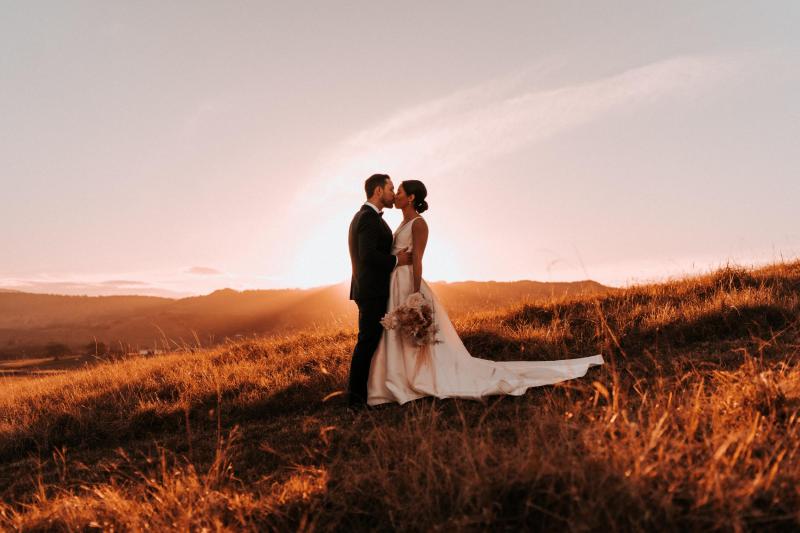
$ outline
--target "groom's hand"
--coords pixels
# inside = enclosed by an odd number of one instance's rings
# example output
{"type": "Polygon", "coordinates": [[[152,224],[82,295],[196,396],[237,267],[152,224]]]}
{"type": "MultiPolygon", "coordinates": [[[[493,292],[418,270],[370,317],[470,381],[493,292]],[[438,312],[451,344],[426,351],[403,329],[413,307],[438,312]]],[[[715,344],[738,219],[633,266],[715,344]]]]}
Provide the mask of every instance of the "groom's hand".
{"type": "Polygon", "coordinates": [[[413,258],[413,253],[402,251],[397,254],[398,261],[396,266],[401,266],[408,265],[412,264],[413,258]]]}

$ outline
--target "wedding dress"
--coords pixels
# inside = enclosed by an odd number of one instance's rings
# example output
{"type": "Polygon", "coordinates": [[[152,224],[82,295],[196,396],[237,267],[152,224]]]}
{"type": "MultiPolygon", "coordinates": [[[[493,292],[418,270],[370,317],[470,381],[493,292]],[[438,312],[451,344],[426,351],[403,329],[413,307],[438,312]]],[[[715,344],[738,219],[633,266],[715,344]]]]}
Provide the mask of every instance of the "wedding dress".
{"type": "MultiPolygon", "coordinates": [[[[480,399],[484,396],[502,394],[520,396],[530,387],[552,384],[583,376],[591,366],[604,364],[601,354],[575,359],[548,361],[492,361],[471,356],[460,339],[443,306],[426,282],[422,279],[420,292],[432,305],[440,343],[419,347],[401,335],[398,329],[385,330],[371,362],[368,381],[368,405],[376,405],[389,402],[403,403],[423,397],[480,399]]],[[[405,303],[408,296],[414,292],[413,266],[406,265],[395,268],[391,276],[388,312],[405,303]]],[[[394,233],[393,255],[402,250],[410,250],[412,243],[412,225],[418,217],[399,227],[394,233]]]]}

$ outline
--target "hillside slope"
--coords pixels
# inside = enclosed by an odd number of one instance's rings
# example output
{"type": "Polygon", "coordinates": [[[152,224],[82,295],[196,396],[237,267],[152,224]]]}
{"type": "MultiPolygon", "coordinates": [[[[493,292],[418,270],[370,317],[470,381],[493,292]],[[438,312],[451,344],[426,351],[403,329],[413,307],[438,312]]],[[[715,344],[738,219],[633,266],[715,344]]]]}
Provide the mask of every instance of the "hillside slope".
{"type": "MultiPolygon", "coordinates": [[[[109,346],[116,346],[121,342],[136,348],[173,346],[186,343],[210,346],[226,337],[302,330],[310,328],[336,328],[351,327],[357,319],[356,306],[348,300],[347,286],[338,285],[305,290],[265,290],[240,292],[229,289],[218,290],[208,295],[175,300],[164,298],[141,296],[119,296],[99,297],[6,293],[0,294],[0,356],[33,353],[48,342],[60,342],[80,350],[95,339],[109,346]]],[[[581,294],[603,294],[611,290],[595,282],[551,283],[521,281],[517,282],[473,282],[432,284],[445,305],[458,316],[472,311],[498,308],[544,298],[571,296],[581,294]]]]}
{"type": "Polygon", "coordinates": [[[11,380],[0,389],[0,502],[0,528],[32,530],[324,530],[518,530],[522,529],[695,530],[792,530],[800,523],[800,261],[754,270],[727,268],[707,276],[632,288],[606,295],[535,303],[456,321],[456,327],[472,355],[496,359],[555,359],[601,352],[608,362],[580,379],[530,390],[522,397],[490,397],[485,402],[427,399],[353,414],[343,409],[341,395],[355,338],[353,332],[299,334],[231,342],[212,350],[195,350],[101,365],[62,376],[11,380]]]}

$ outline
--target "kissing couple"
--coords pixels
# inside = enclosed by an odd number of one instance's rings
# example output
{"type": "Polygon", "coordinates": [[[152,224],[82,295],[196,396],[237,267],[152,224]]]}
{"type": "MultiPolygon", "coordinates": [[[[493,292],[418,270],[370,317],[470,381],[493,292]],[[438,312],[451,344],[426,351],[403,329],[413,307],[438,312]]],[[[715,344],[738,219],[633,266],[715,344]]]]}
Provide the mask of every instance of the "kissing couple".
{"type": "Polygon", "coordinates": [[[485,396],[502,394],[520,396],[529,388],[584,376],[590,366],[603,364],[602,355],[555,361],[492,361],[471,356],[458,335],[440,301],[422,277],[424,255],[429,237],[429,227],[422,215],[428,208],[426,186],[419,180],[402,181],[396,190],[389,175],[373,174],[363,184],[367,200],[351,220],[348,237],[352,271],[350,297],[358,306],[358,339],[352,356],[347,392],[349,407],[358,408],[393,402],[401,404],[423,397],[481,399],[485,396]],[[402,328],[392,327],[387,317],[414,315],[413,309],[423,309],[428,312],[427,333],[435,332],[435,341],[420,341],[402,328]],[[393,207],[402,210],[403,220],[394,233],[383,219],[383,210],[393,207]]]}

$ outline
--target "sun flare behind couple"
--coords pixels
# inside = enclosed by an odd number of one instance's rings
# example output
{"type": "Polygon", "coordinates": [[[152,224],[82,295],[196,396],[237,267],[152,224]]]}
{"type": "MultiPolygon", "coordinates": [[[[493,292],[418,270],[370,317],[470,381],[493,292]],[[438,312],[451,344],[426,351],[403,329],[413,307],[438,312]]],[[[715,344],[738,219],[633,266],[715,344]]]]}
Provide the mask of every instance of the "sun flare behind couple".
{"type": "Polygon", "coordinates": [[[391,402],[402,404],[423,397],[480,399],[485,396],[503,394],[519,396],[531,387],[551,384],[583,376],[591,366],[604,364],[602,355],[555,361],[492,361],[471,356],[458,335],[441,303],[422,277],[424,254],[430,231],[422,214],[428,209],[426,186],[419,180],[405,180],[396,188],[387,174],[373,174],[364,184],[367,200],[353,218],[349,228],[349,248],[352,270],[350,297],[358,305],[358,339],[352,357],[348,386],[348,402],[351,407],[371,406],[391,402]],[[403,221],[393,233],[383,218],[383,210],[392,206],[403,211],[403,221]],[[403,327],[413,320],[413,327],[403,327]]]}

